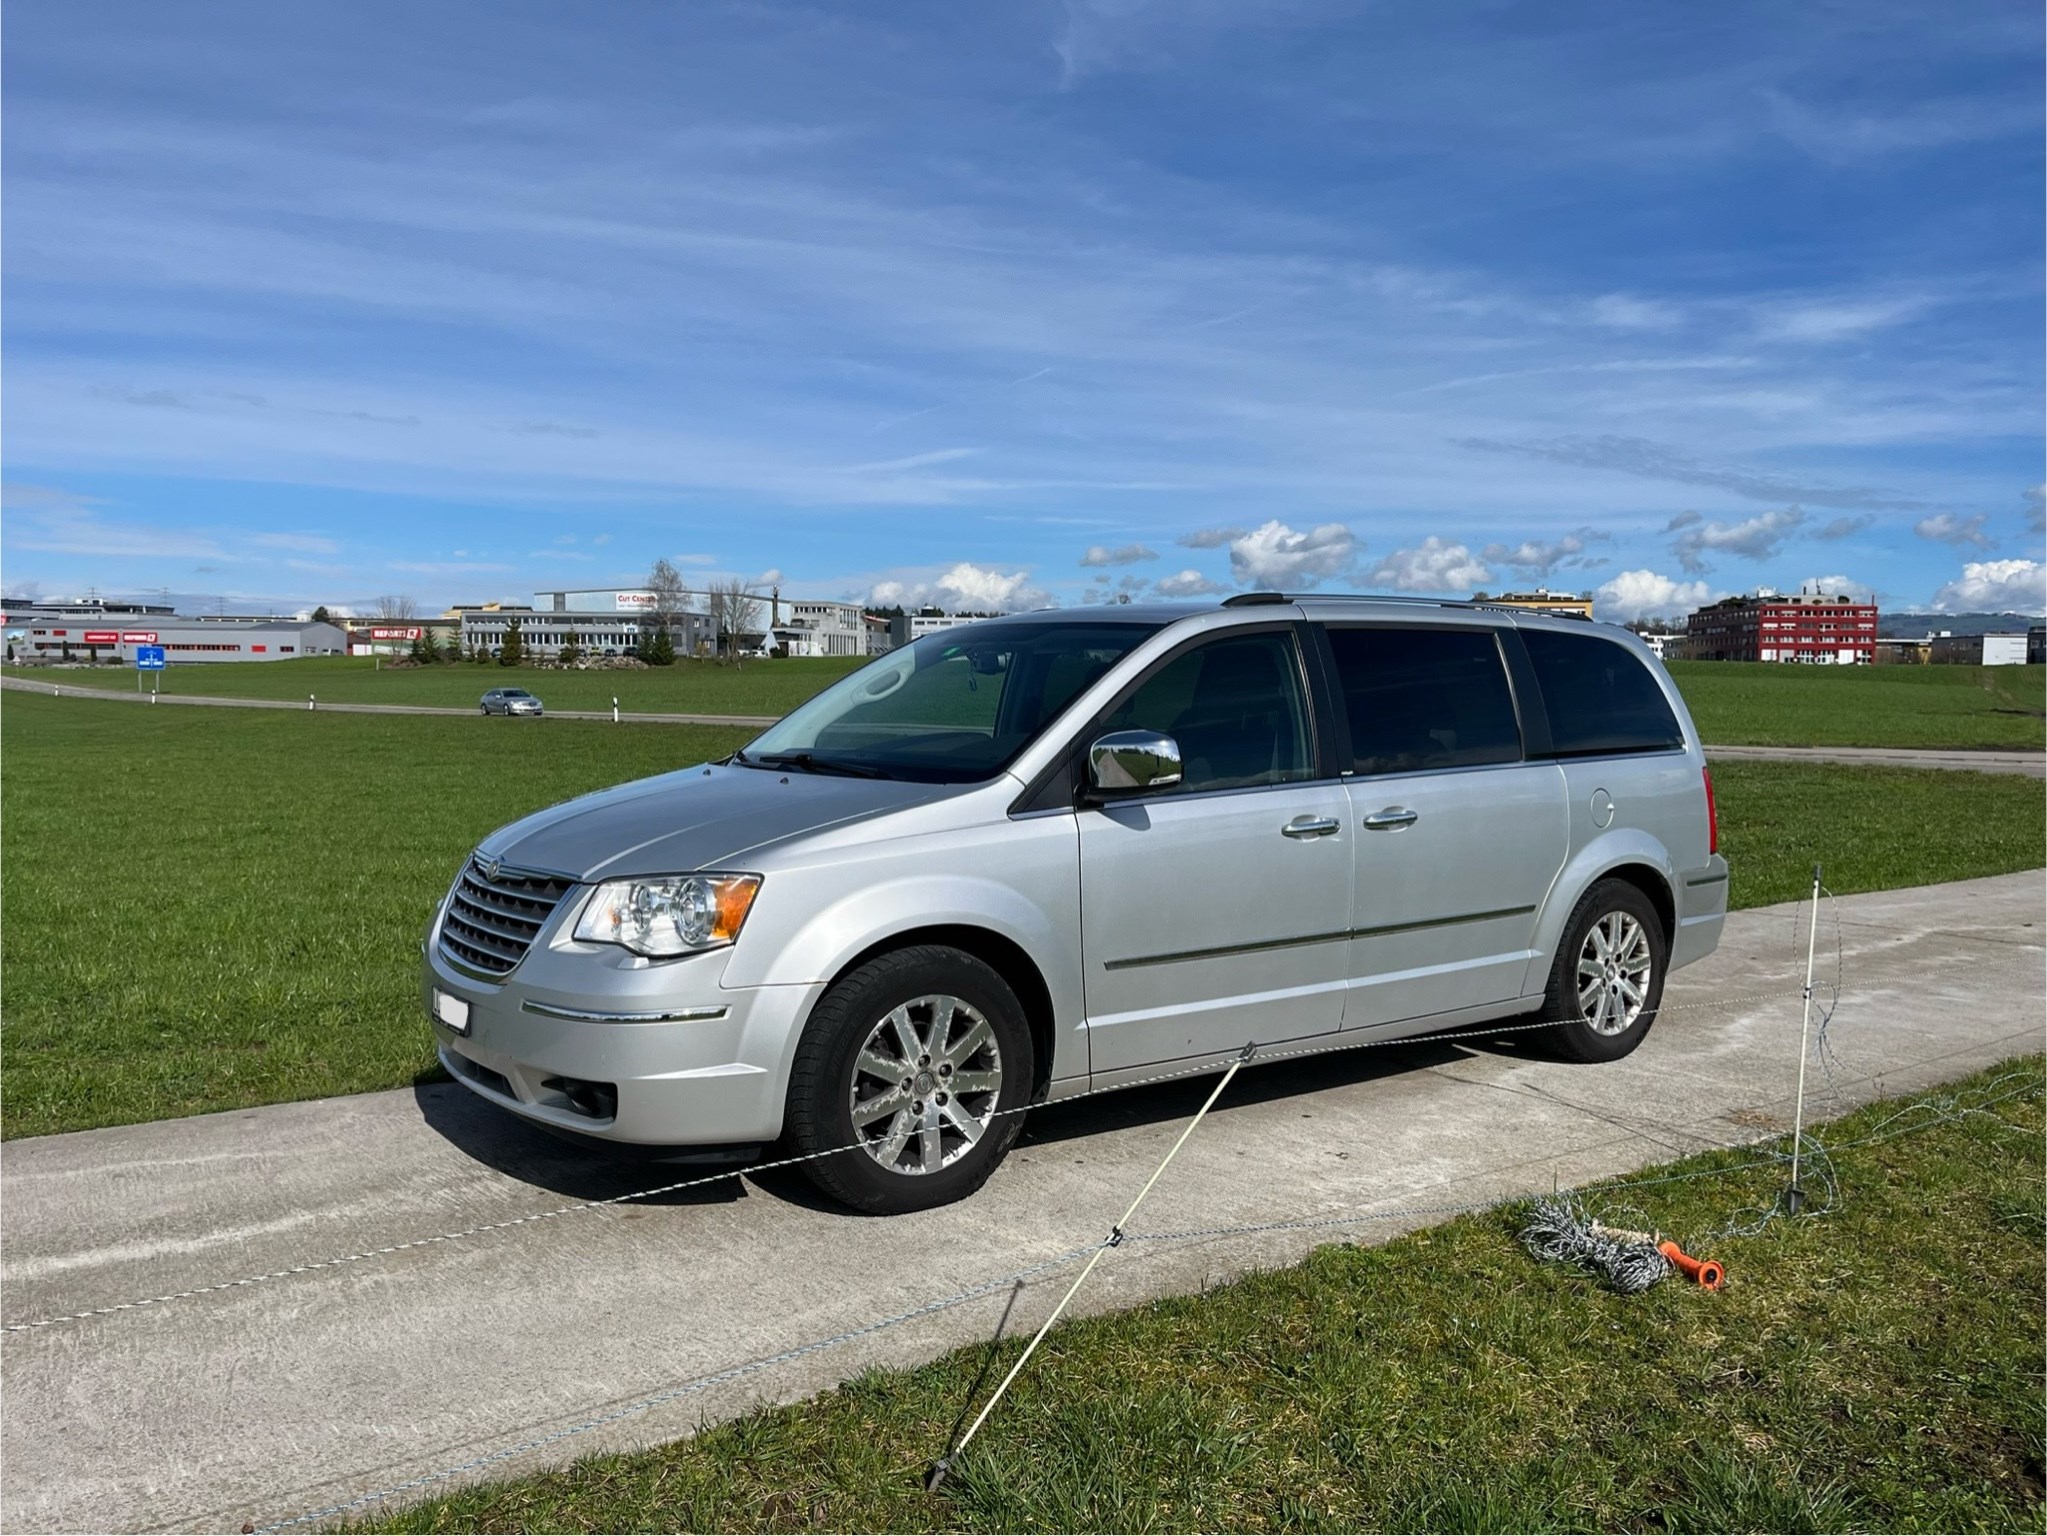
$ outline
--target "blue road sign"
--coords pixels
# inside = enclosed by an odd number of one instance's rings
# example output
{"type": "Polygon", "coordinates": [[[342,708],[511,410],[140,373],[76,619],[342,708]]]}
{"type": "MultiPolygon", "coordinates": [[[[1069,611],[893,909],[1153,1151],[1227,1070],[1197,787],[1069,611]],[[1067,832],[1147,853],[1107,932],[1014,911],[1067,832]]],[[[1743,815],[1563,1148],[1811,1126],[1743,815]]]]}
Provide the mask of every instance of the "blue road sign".
{"type": "Polygon", "coordinates": [[[159,645],[137,645],[135,652],[136,667],[140,670],[162,670],[166,669],[165,646],[159,645]]]}

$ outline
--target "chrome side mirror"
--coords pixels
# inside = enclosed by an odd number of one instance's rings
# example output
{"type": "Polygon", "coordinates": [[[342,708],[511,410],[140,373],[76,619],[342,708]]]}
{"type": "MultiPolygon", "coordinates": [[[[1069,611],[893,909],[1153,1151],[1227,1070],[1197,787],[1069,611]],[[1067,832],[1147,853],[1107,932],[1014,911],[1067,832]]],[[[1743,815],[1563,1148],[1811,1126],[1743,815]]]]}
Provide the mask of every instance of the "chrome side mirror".
{"type": "Polygon", "coordinates": [[[1182,760],[1179,746],[1172,737],[1154,731],[1134,730],[1109,733],[1095,740],[1088,752],[1088,775],[1090,787],[1096,792],[1111,795],[1136,793],[1167,788],[1182,782],[1182,760]]]}

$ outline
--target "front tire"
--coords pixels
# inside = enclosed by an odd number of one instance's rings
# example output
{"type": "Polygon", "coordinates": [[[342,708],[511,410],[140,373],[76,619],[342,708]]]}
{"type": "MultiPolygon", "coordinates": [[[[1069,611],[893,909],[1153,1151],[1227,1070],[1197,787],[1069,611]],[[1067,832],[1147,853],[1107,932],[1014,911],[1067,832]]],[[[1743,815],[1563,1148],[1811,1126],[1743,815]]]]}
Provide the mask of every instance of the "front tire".
{"type": "Polygon", "coordinates": [[[985,1182],[1019,1135],[1036,1074],[1032,1036],[1014,992],[994,968],[964,952],[941,946],[917,946],[879,957],[845,976],[824,995],[806,1026],[792,1068],[786,1127],[806,1174],[827,1194],[859,1210],[875,1214],[900,1214],[946,1204],[971,1194],[985,1182]]]}
{"type": "Polygon", "coordinates": [[[1564,930],[1544,1000],[1543,1018],[1559,1021],[1546,1037],[1561,1057],[1587,1063],[1616,1061],[1632,1052],[1646,1036],[1659,1009],[1668,957],[1668,940],[1653,902],[1636,886],[1624,880],[1608,879],[1596,882],[1580,900],[1564,930]]]}

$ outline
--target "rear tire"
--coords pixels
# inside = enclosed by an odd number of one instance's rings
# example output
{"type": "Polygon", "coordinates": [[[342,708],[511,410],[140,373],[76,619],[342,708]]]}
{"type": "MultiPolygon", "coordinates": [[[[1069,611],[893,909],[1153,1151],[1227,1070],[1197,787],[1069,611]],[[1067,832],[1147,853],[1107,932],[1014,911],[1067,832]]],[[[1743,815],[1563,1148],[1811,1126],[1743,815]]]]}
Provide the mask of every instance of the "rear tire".
{"type": "Polygon", "coordinates": [[[1636,886],[1619,878],[1597,881],[1580,900],[1564,930],[1545,995],[1542,1018],[1560,1021],[1544,1037],[1558,1056],[1587,1063],[1616,1061],[1632,1052],[1646,1036],[1659,1009],[1668,957],[1668,940],[1653,902],[1636,886]]]}
{"type": "Polygon", "coordinates": [[[1014,992],[992,966],[962,951],[926,944],[881,956],[840,979],[822,998],[804,1029],[792,1068],[787,1117],[788,1136],[807,1176],[830,1196],[866,1213],[895,1215],[951,1203],[976,1191],[986,1180],[1017,1138],[1036,1074],[1032,1036],[1014,992]]]}

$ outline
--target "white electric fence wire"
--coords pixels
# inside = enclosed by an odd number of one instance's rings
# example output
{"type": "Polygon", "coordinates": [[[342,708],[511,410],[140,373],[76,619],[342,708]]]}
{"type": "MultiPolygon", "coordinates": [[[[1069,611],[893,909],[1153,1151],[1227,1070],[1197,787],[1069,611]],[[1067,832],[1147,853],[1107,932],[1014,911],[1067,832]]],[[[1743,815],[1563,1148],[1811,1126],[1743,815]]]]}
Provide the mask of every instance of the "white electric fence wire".
{"type": "Polygon", "coordinates": [[[1230,1066],[1112,1229],[1109,1238],[1099,1247],[1039,1329],[963,1435],[941,1464],[966,1449],[1100,1260],[1103,1253],[1123,1240],[1125,1227],[1172,1161],[1245,1062],[1251,1059],[1255,1046],[1248,1043],[1241,1055],[1230,1066]]]}
{"type": "Polygon", "coordinates": [[[829,1337],[684,1382],[576,1424],[470,1460],[334,1505],[252,1528],[267,1533],[327,1520],[488,1467],[637,1415],[667,1403],[946,1310],[1070,1264],[1082,1256],[1097,1252],[1107,1244],[1091,1244],[924,1304],[829,1337]]]}
{"type": "Polygon", "coordinates": [[[1812,1009],[1813,980],[1821,885],[1821,867],[1816,863],[1813,868],[1813,875],[1806,972],[1803,1000],[1797,1093],[1795,1102],[1790,1183],[1788,1196],[1795,1210],[1803,1195],[1798,1184],[1806,1076],[1812,1009]]]}
{"type": "MultiPolygon", "coordinates": [[[[528,1225],[655,1198],[801,1164],[861,1148],[855,1143],[697,1176],[650,1188],[558,1207],[193,1288],[33,1320],[0,1324],[0,1334],[24,1333],[217,1294],[355,1264],[390,1258],[410,1251],[464,1241],[528,1225]]],[[[1305,1057],[1376,1048],[1422,1047],[1429,1044],[1496,1037],[1553,1027],[1558,1020],[1535,1020],[1482,1028],[1343,1043],[1333,1048],[1325,1041],[1312,1047],[1260,1055],[1260,1066],[1305,1057]]],[[[1101,1094],[1169,1083],[1221,1071],[1222,1063],[1212,1060],[1194,1066],[1072,1094],[1049,1104],[1025,1104],[995,1111],[989,1119],[1072,1104],[1101,1094]]],[[[1798,995],[1780,990],[1660,1006],[1659,1014],[1691,1009],[1736,1007],[1798,995]]]]}
{"type": "MultiPolygon", "coordinates": [[[[1113,1238],[1071,1250],[1033,1266],[836,1335],[670,1387],[580,1423],[353,1500],[255,1528],[266,1533],[333,1518],[488,1467],[605,1426],[669,1402],[965,1303],[1117,1246],[1113,1238]]],[[[1974,1096],[1962,1092],[1917,1100],[1879,1121],[1866,1135],[1834,1146],[1837,1152],[1881,1144],[1983,1114],[2015,1099],[2042,1097],[2047,1081],[2031,1069],[2016,1069],[1991,1080],[1974,1096]]],[[[1541,1198],[1532,1192],[1518,1195],[1319,1218],[1124,1235],[1123,1243],[1167,1243],[1331,1228],[1375,1222],[1472,1214],[1541,1198]]],[[[1600,1183],[1583,1192],[1600,1199],[1623,1191],[1699,1179],[1728,1177],[1764,1167],[1782,1167],[1789,1153],[1774,1151],[1724,1167],[1600,1183]]]]}

